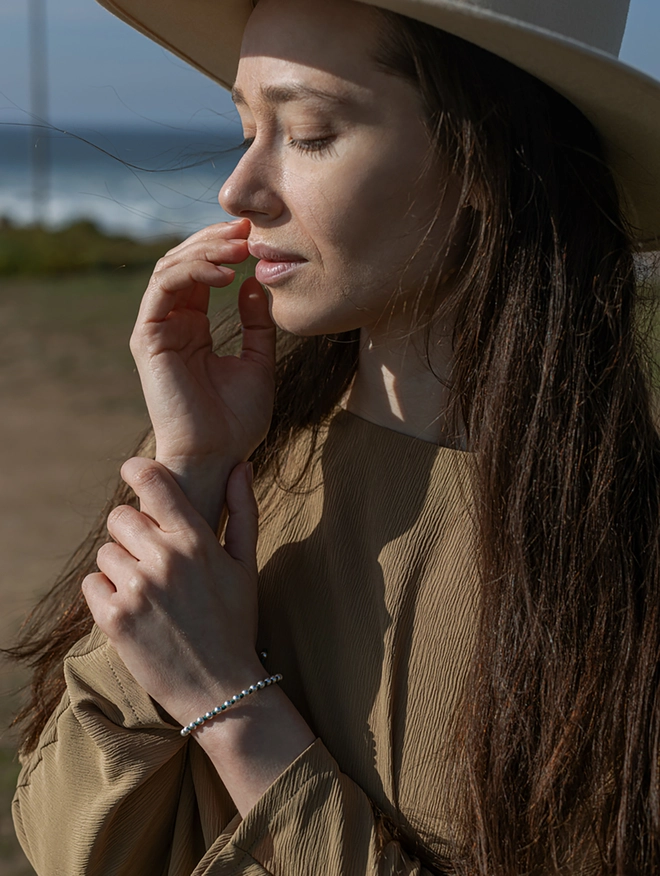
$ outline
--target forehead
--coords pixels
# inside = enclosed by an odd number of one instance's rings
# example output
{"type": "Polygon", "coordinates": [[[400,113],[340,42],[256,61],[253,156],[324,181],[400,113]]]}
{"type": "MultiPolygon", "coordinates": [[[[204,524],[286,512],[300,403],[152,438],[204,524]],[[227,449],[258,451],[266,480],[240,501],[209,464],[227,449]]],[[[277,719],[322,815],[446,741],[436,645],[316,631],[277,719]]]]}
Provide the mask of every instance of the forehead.
{"type": "MultiPolygon", "coordinates": [[[[316,85],[309,81],[309,77],[301,76],[297,70],[297,78],[291,78],[280,83],[276,83],[260,81],[255,95],[258,101],[271,107],[276,107],[283,104],[302,101],[335,109],[346,109],[360,103],[363,96],[358,88],[346,82],[334,82],[326,83],[324,88],[318,81],[318,75],[316,85]]],[[[232,90],[232,99],[237,106],[248,106],[248,98],[237,81],[232,90]]]]}
{"type": "MultiPolygon", "coordinates": [[[[237,77],[237,103],[246,90],[246,79],[261,79],[264,86],[284,81],[304,83],[318,91],[344,92],[347,97],[352,87],[373,89],[377,69],[373,56],[382,27],[380,16],[373,7],[350,0],[260,0],[249,19],[244,34],[237,77]]],[[[281,103],[283,98],[292,99],[293,95],[276,94],[272,89],[263,95],[281,103]]],[[[298,88],[296,98],[303,97],[303,91],[298,88]]]]}

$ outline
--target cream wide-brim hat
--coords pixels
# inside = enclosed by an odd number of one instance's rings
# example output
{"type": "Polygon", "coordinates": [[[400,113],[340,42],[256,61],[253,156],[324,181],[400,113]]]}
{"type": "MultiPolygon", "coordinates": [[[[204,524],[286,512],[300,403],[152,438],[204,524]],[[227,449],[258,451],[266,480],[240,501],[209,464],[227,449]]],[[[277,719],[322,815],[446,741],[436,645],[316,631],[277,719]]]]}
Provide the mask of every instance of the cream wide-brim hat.
{"type": "MultiPolygon", "coordinates": [[[[660,83],[618,61],[618,56],[628,13],[629,0],[376,0],[357,0],[423,21],[471,42],[503,58],[542,80],[577,106],[600,133],[623,200],[625,214],[637,233],[641,250],[660,249],[660,83]]],[[[253,8],[252,0],[97,0],[115,15],[227,88],[232,88],[237,70],[244,28],[253,8]]]]}

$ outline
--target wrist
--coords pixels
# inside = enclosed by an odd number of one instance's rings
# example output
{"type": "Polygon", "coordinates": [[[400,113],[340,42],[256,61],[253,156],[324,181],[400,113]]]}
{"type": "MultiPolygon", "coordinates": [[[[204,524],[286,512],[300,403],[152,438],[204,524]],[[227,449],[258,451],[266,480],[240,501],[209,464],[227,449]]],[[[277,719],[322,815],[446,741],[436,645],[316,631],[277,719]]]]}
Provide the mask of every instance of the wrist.
{"type": "Polygon", "coordinates": [[[250,696],[217,717],[207,722],[189,735],[205,750],[243,818],[266,790],[299,755],[315,741],[315,734],[277,683],[250,696]]]}
{"type": "MultiPolygon", "coordinates": [[[[224,674],[222,680],[195,678],[195,687],[189,687],[170,699],[168,706],[169,713],[182,727],[221,706],[226,702],[274,674],[265,669],[255,654],[254,661],[248,660],[228,673],[224,674]]],[[[247,697],[239,698],[238,702],[231,706],[231,710],[241,708],[247,703],[247,697]]],[[[264,692],[260,688],[253,696],[264,692]]],[[[224,709],[219,715],[226,714],[224,709]]]]}
{"type": "Polygon", "coordinates": [[[188,500],[214,531],[218,531],[224,508],[227,482],[232,470],[242,460],[231,457],[218,455],[198,457],[162,454],[157,451],[156,460],[168,469],[188,500]]]}
{"type": "Polygon", "coordinates": [[[155,456],[156,460],[165,466],[176,476],[190,479],[197,478],[202,482],[207,482],[212,478],[220,478],[229,473],[241,460],[236,454],[211,454],[199,456],[176,454],[161,452],[157,447],[155,456]]]}

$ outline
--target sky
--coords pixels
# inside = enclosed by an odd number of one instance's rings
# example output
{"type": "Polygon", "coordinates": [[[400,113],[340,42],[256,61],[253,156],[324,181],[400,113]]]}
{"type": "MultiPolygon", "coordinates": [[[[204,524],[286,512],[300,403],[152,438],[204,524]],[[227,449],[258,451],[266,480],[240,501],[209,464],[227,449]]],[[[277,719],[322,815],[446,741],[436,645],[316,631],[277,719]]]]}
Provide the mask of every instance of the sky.
{"type": "MultiPolygon", "coordinates": [[[[46,0],[49,38],[50,121],[60,127],[93,126],[147,127],[168,126],[176,128],[206,130],[217,128],[219,116],[238,125],[238,117],[225,90],[120,21],[92,0],[46,0]]],[[[27,0],[0,0],[0,123],[29,122],[29,104],[27,0]]],[[[631,0],[629,19],[621,54],[622,60],[660,80],[660,0],[631,0]]]]}

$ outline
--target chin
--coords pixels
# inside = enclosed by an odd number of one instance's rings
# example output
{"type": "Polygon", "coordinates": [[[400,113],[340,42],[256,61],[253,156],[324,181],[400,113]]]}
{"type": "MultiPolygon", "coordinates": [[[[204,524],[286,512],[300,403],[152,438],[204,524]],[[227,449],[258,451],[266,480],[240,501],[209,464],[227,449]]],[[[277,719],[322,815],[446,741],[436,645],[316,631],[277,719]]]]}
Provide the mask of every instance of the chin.
{"type": "Polygon", "coordinates": [[[299,296],[284,296],[281,289],[267,288],[270,306],[270,314],[273,321],[281,330],[294,335],[302,337],[318,336],[326,334],[335,334],[359,328],[361,324],[357,314],[351,307],[352,313],[347,314],[343,308],[332,309],[314,308],[309,301],[302,302],[299,296]]]}
{"type": "Polygon", "coordinates": [[[353,322],[321,316],[314,317],[299,313],[292,313],[287,309],[283,312],[274,305],[271,309],[271,317],[278,328],[288,333],[302,337],[308,337],[339,333],[348,331],[361,327],[353,322]]]}

